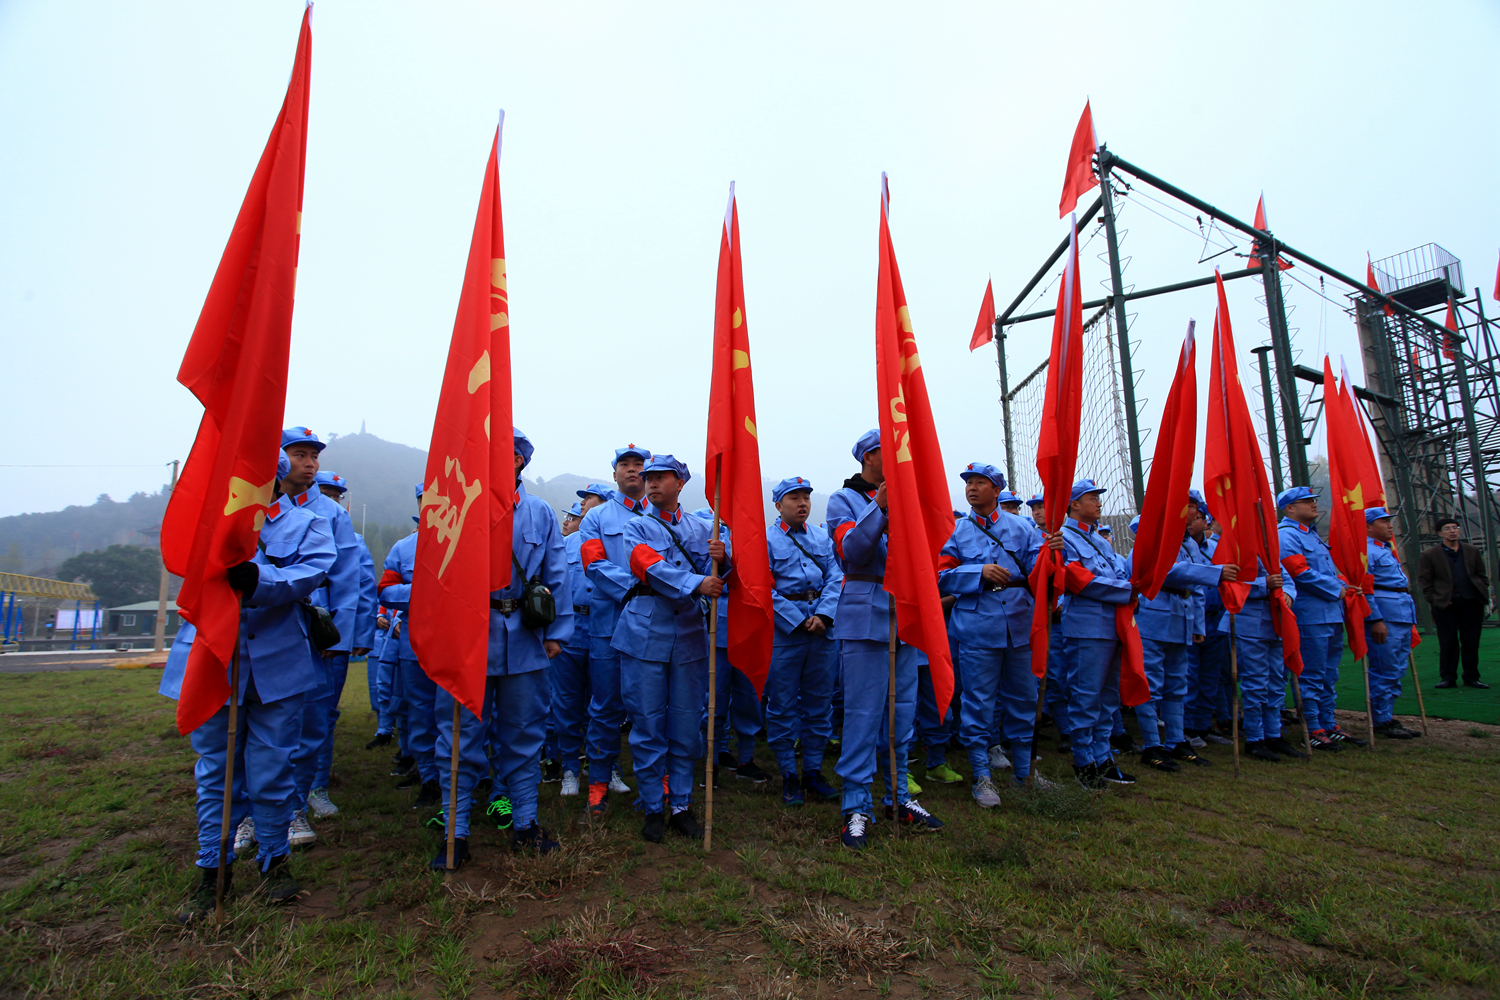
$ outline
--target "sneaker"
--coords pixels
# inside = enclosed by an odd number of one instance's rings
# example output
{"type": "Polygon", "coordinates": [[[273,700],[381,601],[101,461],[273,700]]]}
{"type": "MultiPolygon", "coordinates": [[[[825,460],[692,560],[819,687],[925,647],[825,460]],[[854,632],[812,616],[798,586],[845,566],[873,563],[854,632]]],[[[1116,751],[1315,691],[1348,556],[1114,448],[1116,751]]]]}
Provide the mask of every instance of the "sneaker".
{"type": "Polygon", "coordinates": [[[715,768],[717,770],[734,771],[738,766],[738,762],[736,758],[733,754],[726,750],[720,749],[717,754],[715,768]]]}
{"type": "Polygon", "coordinates": [[[1112,764],[1098,769],[1098,776],[1101,781],[1110,784],[1129,785],[1135,783],[1135,777],[1121,771],[1117,765],[1112,764]]]}
{"type": "Polygon", "coordinates": [[[289,828],[288,837],[288,844],[293,847],[307,846],[315,842],[316,836],[306,817],[305,812],[297,811],[293,815],[289,828]]]}
{"type": "MultiPolygon", "coordinates": [[[[217,891],[217,867],[207,868],[198,867],[199,880],[193,888],[188,901],[178,913],[177,918],[180,923],[187,925],[203,918],[214,911],[217,891]]],[[[233,862],[225,865],[225,898],[228,898],[232,880],[233,862]]]]}
{"type": "Polygon", "coordinates": [[[558,783],[561,779],[561,765],[560,761],[549,758],[542,761],[542,783],[558,783]]]}
{"type": "Polygon", "coordinates": [[[908,772],[906,783],[909,796],[915,796],[921,794],[922,788],[916,781],[912,775],[908,772]]]}
{"type": "Polygon", "coordinates": [[[994,808],[1001,805],[1001,799],[991,778],[987,776],[975,782],[972,791],[972,795],[977,805],[984,809],[994,808]]]}
{"type": "Polygon", "coordinates": [[[450,870],[447,863],[447,848],[446,843],[440,848],[430,863],[430,869],[438,871],[459,870],[470,858],[466,837],[454,837],[454,864],[450,870]]]}
{"type": "Polygon", "coordinates": [[[734,767],[734,773],[737,778],[750,781],[757,785],[762,784],[769,780],[770,775],[752,760],[734,767]]]}
{"type": "Polygon", "coordinates": [[[377,732],[373,738],[365,745],[365,750],[370,750],[380,747],[388,746],[392,742],[393,736],[389,733],[383,733],[377,732]]]}
{"type": "Polygon", "coordinates": [[[1411,738],[1405,735],[1406,731],[1399,726],[1393,719],[1372,727],[1377,738],[1390,739],[1406,739],[1411,738]]]}
{"type": "Polygon", "coordinates": [[[1325,731],[1319,730],[1309,734],[1309,741],[1313,751],[1338,752],[1341,747],[1325,731]]]}
{"type": "Polygon", "coordinates": [[[1112,748],[1120,754],[1130,754],[1142,752],[1144,748],[1136,744],[1128,732],[1124,733],[1111,735],[1109,741],[1112,748]]]}
{"type": "Polygon", "coordinates": [[[1368,745],[1368,741],[1356,737],[1352,734],[1344,730],[1339,726],[1335,725],[1328,733],[1329,738],[1339,743],[1345,743],[1359,747],[1363,747],[1368,745]]]}
{"type": "Polygon", "coordinates": [[[425,811],[440,806],[443,801],[441,784],[436,780],[422,782],[418,794],[413,802],[412,809],[416,811],[425,811]]]}
{"type": "Polygon", "coordinates": [[[408,775],[416,765],[416,759],[412,756],[403,756],[397,755],[393,762],[392,769],[389,775],[397,777],[404,777],[408,775]]]}
{"type": "Polygon", "coordinates": [[[1194,752],[1190,741],[1185,741],[1174,746],[1169,749],[1170,756],[1175,760],[1184,762],[1201,767],[1212,767],[1212,762],[1194,752]]]}
{"type": "Polygon", "coordinates": [[[423,822],[423,826],[430,830],[446,835],[448,818],[445,810],[437,813],[423,822]]]}
{"type": "Polygon", "coordinates": [[[1405,738],[1411,739],[1414,738],[1420,738],[1424,735],[1421,731],[1408,728],[1398,723],[1397,726],[1401,731],[1407,734],[1405,738]]]}
{"type": "MultiPolygon", "coordinates": [[[[899,823],[919,833],[934,832],[942,828],[944,824],[929,812],[914,798],[910,798],[899,807],[899,823]]],[[[897,819],[897,811],[894,807],[886,806],[886,815],[888,819],[897,819]]]]}
{"type": "Polygon", "coordinates": [[[248,816],[237,826],[233,844],[233,849],[237,855],[244,855],[256,842],[255,826],[253,816],[248,816]]]}
{"type": "Polygon", "coordinates": [[[561,779],[560,796],[567,797],[578,796],[580,789],[579,775],[573,771],[564,771],[561,779]]]}
{"type": "Polygon", "coordinates": [[[418,788],[423,784],[419,771],[414,764],[413,767],[406,773],[402,780],[395,785],[395,790],[406,790],[414,788],[418,788]]]}
{"type": "Polygon", "coordinates": [[[667,820],[660,812],[646,813],[646,822],[641,825],[641,837],[655,844],[660,844],[662,836],[667,832],[667,820]]]}
{"type": "Polygon", "coordinates": [[[1245,750],[1247,755],[1256,759],[1268,762],[1275,763],[1280,761],[1280,756],[1264,741],[1246,741],[1245,750]]]}
{"type": "Polygon", "coordinates": [[[338,814],[339,810],[336,804],[332,803],[326,788],[312,789],[308,797],[308,807],[316,818],[325,819],[338,814]]]}
{"type": "Polygon", "coordinates": [[[805,801],[804,793],[801,781],[796,773],[789,773],[784,775],[783,782],[782,803],[788,806],[802,806],[805,801]]]}
{"type": "MultiPolygon", "coordinates": [[[[1035,771],[1029,777],[1032,788],[1038,791],[1048,792],[1060,790],[1061,785],[1048,779],[1035,771]]],[[[1019,790],[1027,787],[1028,779],[1013,774],[1011,780],[1011,788],[1019,790]]]]}
{"type": "Polygon", "coordinates": [[[608,805],[608,799],[609,785],[603,782],[590,782],[588,793],[588,812],[594,816],[601,816],[606,812],[608,805]]]}
{"type": "Polygon", "coordinates": [[[927,768],[927,778],[943,784],[960,784],[965,780],[962,775],[944,762],[936,766],[927,768]]]}
{"type": "Polygon", "coordinates": [[[702,840],[705,835],[705,830],[697,820],[690,808],[685,808],[680,810],[673,812],[668,822],[668,826],[678,834],[691,839],[702,840]]]}
{"type": "Polygon", "coordinates": [[[527,827],[523,828],[517,827],[512,832],[511,847],[513,852],[518,853],[529,847],[535,847],[539,854],[546,854],[556,850],[560,847],[559,843],[551,838],[548,832],[537,823],[533,822],[527,827]]]}
{"type": "MultiPolygon", "coordinates": [[[[1162,771],[1170,773],[1180,772],[1181,767],[1172,757],[1165,747],[1159,746],[1146,747],[1142,752],[1140,760],[1143,765],[1162,771]]],[[[1112,780],[1106,776],[1105,780],[1112,780]]]]}
{"type": "Polygon", "coordinates": [[[1200,736],[1195,735],[1187,737],[1187,743],[1194,749],[1204,749],[1207,745],[1206,739],[1200,736]]]}
{"type": "Polygon", "coordinates": [[[995,745],[988,748],[988,758],[989,766],[992,771],[1009,769],[1012,765],[1002,746],[995,745]]]}
{"type": "Polygon", "coordinates": [[[1091,763],[1083,766],[1075,764],[1073,768],[1075,779],[1080,786],[1086,790],[1093,791],[1101,790],[1105,787],[1097,765],[1091,763]]]}
{"type": "Polygon", "coordinates": [[[261,882],[267,898],[271,903],[284,903],[301,894],[302,888],[291,872],[289,866],[290,853],[270,860],[269,865],[261,874],[261,882]]]}
{"type": "Polygon", "coordinates": [[[1303,759],[1308,759],[1308,754],[1304,752],[1294,744],[1282,737],[1277,737],[1264,741],[1264,745],[1270,750],[1282,756],[1303,759]]]}
{"type": "Polygon", "coordinates": [[[618,766],[615,766],[611,771],[608,784],[609,790],[616,793],[621,794],[629,793],[631,790],[630,786],[625,782],[618,766]]]}
{"type": "Polygon", "coordinates": [[[486,818],[499,830],[503,831],[511,828],[513,819],[511,802],[508,796],[503,795],[489,802],[486,811],[486,818]]]}
{"type": "Polygon", "coordinates": [[[1233,740],[1223,736],[1212,730],[1204,732],[1202,739],[1204,743],[1216,745],[1233,745],[1233,740]]]}
{"type": "Polygon", "coordinates": [[[812,771],[803,773],[802,784],[804,792],[809,793],[822,801],[832,801],[841,797],[841,793],[828,782],[820,771],[812,771]]]}
{"type": "Polygon", "coordinates": [[[870,822],[869,817],[861,813],[855,812],[847,815],[840,832],[841,843],[844,847],[854,850],[863,850],[868,846],[867,833],[867,826],[870,822]]]}

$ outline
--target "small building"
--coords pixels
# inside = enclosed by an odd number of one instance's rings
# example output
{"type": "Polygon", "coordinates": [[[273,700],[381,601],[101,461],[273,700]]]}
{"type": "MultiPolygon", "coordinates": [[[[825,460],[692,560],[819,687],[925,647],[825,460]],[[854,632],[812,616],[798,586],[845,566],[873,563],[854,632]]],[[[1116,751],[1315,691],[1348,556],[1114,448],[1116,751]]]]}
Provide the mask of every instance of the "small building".
{"type": "MultiPolygon", "coordinates": [[[[159,603],[154,600],[106,609],[103,637],[128,639],[144,637],[148,639],[154,637],[159,603]]],[[[165,635],[170,638],[177,633],[181,623],[176,602],[168,600],[167,605],[167,618],[165,635]]]]}

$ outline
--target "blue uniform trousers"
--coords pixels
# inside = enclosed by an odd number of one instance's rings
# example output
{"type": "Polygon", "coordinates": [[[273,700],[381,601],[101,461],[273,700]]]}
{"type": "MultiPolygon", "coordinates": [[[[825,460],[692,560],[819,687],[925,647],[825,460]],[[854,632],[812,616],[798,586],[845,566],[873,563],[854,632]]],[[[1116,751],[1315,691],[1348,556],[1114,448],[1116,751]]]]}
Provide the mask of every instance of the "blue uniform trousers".
{"type": "Polygon", "coordinates": [[[1144,667],[1151,695],[1149,700],[1135,708],[1143,747],[1161,746],[1172,747],[1184,742],[1184,702],[1187,690],[1190,659],[1188,644],[1165,642],[1142,637],[1144,667]]]}
{"type": "Polygon", "coordinates": [[[626,719],[626,709],[622,695],[621,653],[611,646],[611,636],[590,636],[589,681],[590,690],[586,743],[591,782],[608,782],[612,770],[618,762],[620,749],[620,727],[626,719]]]}
{"type": "Polygon", "coordinates": [[[1282,734],[1281,710],[1285,703],[1286,670],[1280,640],[1251,638],[1239,636],[1237,640],[1237,668],[1240,682],[1242,715],[1241,725],[1243,737],[1247,742],[1276,739],[1282,734]]]}
{"type": "MultiPolygon", "coordinates": [[[[248,702],[237,709],[236,761],[230,825],[231,835],[247,815],[254,817],[259,848],[257,859],[264,871],[271,859],[289,854],[288,831],[294,808],[295,790],[292,756],[300,741],[306,696],[301,694],[270,703],[248,702]]],[[[226,766],[229,709],[225,705],[191,734],[191,746],[200,755],[195,767],[199,848],[197,865],[210,869],[218,865],[226,766]]]]}
{"type": "Polygon", "coordinates": [[[441,780],[442,775],[434,755],[438,732],[435,710],[435,702],[439,688],[424,671],[417,660],[403,658],[400,662],[401,676],[407,708],[407,729],[409,733],[407,753],[416,759],[422,782],[441,780]]]}
{"type": "Polygon", "coordinates": [[[1044,708],[1054,721],[1060,736],[1069,733],[1066,722],[1068,699],[1067,668],[1064,639],[1059,625],[1053,625],[1049,631],[1048,665],[1044,698],[1044,708]]]}
{"type": "Polygon", "coordinates": [[[1014,774],[1023,778],[1029,775],[1037,696],[1037,680],[1031,671],[1031,646],[995,649],[960,644],[958,653],[965,684],[960,700],[960,740],[967,749],[974,780],[991,776],[987,748],[995,743],[997,733],[1010,743],[1014,774]]]}
{"type": "Polygon", "coordinates": [[[782,775],[797,774],[795,742],[800,738],[803,774],[821,771],[826,745],[832,734],[831,698],[837,664],[837,643],[826,638],[816,637],[807,642],[774,646],[766,684],[765,721],[768,740],[782,775]]]}
{"type": "MultiPolygon", "coordinates": [[[[619,652],[621,693],[632,723],[629,739],[634,773],[638,782],[637,808],[647,813],[663,812],[663,777],[670,779],[670,805],[674,812],[691,806],[695,764],[705,755],[702,727],[707,695],[708,669],[706,657],[679,660],[675,648],[670,661],[643,660],[619,652]]],[[[594,772],[591,757],[591,781],[607,780],[608,771],[594,772]]]]}
{"type": "Polygon", "coordinates": [[[404,674],[398,654],[393,654],[391,659],[382,659],[381,665],[383,692],[385,699],[385,709],[390,725],[394,727],[398,737],[398,746],[403,757],[411,755],[410,740],[409,705],[406,697],[404,674]]]}
{"type": "Polygon", "coordinates": [[[398,718],[398,712],[404,716],[404,701],[401,697],[396,685],[399,660],[394,654],[390,657],[383,656],[376,661],[372,691],[372,699],[376,705],[378,733],[387,734],[393,733],[400,722],[401,742],[404,748],[406,735],[404,722],[398,718]]]}
{"type": "Polygon", "coordinates": [[[314,658],[314,668],[321,678],[319,688],[306,693],[303,704],[303,716],[298,745],[292,756],[294,790],[294,810],[300,811],[306,808],[307,796],[313,785],[318,756],[327,737],[329,720],[326,704],[330,689],[330,668],[334,658],[324,659],[318,651],[312,650],[310,655],[314,658]]]}
{"type": "MultiPolygon", "coordinates": [[[[550,699],[546,669],[486,678],[483,722],[465,708],[460,707],[459,760],[455,837],[468,837],[474,786],[494,768],[492,799],[510,791],[514,827],[526,828],[536,823],[538,792],[541,776],[541,758],[550,699]]],[[[452,807],[450,770],[452,759],[454,697],[439,685],[435,700],[436,730],[435,755],[440,764],[444,801],[452,807]]]]}
{"type": "Polygon", "coordinates": [[[1335,711],[1336,687],[1343,650],[1343,626],[1339,624],[1315,624],[1303,625],[1299,624],[1301,642],[1300,646],[1304,667],[1301,679],[1304,707],[1308,720],[1308,727],[1311,731],[1330,730],[1336,726],[1335,711]]]}
{"type": "Polygon", "coordinates": [[[926,749],[926,767],[935,767],[944,763],[948,742],[959,734],[958,708],[964,688],[963,672],[957,657],[952,657],[954,688],[948,711],[940,720],[937,714],[935,691],[929,664],[924,662],[918,667],[918,697],[916,709],[916,730],[926,749]]]}
{"type": "Polygon", "coordinates": [[[1228,718],[1228,702],[1228,635],[1211,631],[1202,642],[1189,646],[1189,687],[1184,723],[1186,728],[1196,730],[1211,729],[1216,720],[1228,718]]]}
{"type": "Polygon", "coordinates": [[[745,764],[753,758],[756,738],[764,728],[760,701],[748,676],[730,664],[726,648],[719,647],[716,654],[717,682],[715,712],[716,751],[728,751],[731,728],[737,736],[737,764],[745,764]]]}
{"type": "Polygon", "coordinates": [[[551,712],[546,757],[560,762],[563,770],[579,773],[584,750],[585,731],[588,724],[590,650],[587,645],[563,646],[560,654],[549,661],[548,672],[551,691],[551,712]]]}
{"type": "Polygon", "coordinates": [[[1075,766],[1106,765],[1112,762],[1110,738],[1119,706],[1120,649],[1118,639],[1066,637],[1064,641],[1065,675],[1068,692],[1066,724],[1075,766]]]}
{"type": "Polygon", "coordinates": [[[1385,643],[1379,645],[1368,639],[1368,662],[1371,703],[1375,725],[1392,720],[1394,702],[1402,692],[1402,679],[1408,668],[1412,629],[1412,623],[1387,622],[1388,636],[1385,643]]]}
{"type": "MultiPolygon", "coordinates": [[[[887,641],[846,639],[840,642],[840,669],[844,690],[844,724],[841,753],[835,772],[842,780],[842,810],[845,815],[856,812],[873,816],[872,782],[878,772],[885,787],[890,788],[888,737],[889,648],[887,641]]],[[[909,797],[906,784],[908,750],[913,739],[920,651],[902,642],[897,647],[895,715],[897,774],[894,782],[898,801],[905,802],[909,797]]]]}
{"type": "Polygon", "coordinates": [[[324,661],[328,672],[330,690],[322,700],[327,717],[324,739],[316,756],[310,788],[327,788],[331,772],[336,724],[340,717],[339,704],[347,678],[350,654],[342,653],[324,661]]]}
{"type": "Polygon", "coordinates": [[[379,678],[380,664],[379,657],[373,650],[366,656],[367,690],[371,712],[379,717],[383,711],[379,688],[379,678]]]}

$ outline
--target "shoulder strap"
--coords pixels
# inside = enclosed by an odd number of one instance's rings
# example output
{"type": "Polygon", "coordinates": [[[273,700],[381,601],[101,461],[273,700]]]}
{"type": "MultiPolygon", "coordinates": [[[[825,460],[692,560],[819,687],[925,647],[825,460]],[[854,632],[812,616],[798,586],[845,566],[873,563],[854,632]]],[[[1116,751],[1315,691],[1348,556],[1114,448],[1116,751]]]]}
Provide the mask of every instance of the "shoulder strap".
{"type": "Polygon", "coordinates": [[[675,546],[684,556],[688,561],[694,572],[699,572],[699,568],[694,558],[682,544],[668,522],[660,518],[654,518],[666,530],[675,546]]]}
{"type": "Polygon", "coordinates": [[[274,566],[278,568],[284,568],[283,561],[277,557],[271,557],[263,540],[257,535],[257,547],[269,562],[274,566]]]}
{"type": "Polygon", "coordinates": [[[1109,559],[1116,554],[1112,548],[1107,552],[1088,534],[1081,532],[1070,526],[1064,525],[1063,528],[1086,540],[1096,552],[1107,559],[1109,559]]]}
{"type": "Polygon", "coordinates": [[[788,540],[819,567],[820,571],[826,572],[826,566],[818,557],[812,554],[799,543],[797,541],[792,533],[789,531],[785,533],[788,540]]]}
{"type": "Polygon", "coordinates": [[[1015,565],[1016,572],[1022,573],[1021,561],[1015,553],[1008,549],[1000,539],[988,530],[985,525],[971,515],[968,519],[973,523],[993,541],[997,544],[1006,555],[1011,558],[1015,565]]]}

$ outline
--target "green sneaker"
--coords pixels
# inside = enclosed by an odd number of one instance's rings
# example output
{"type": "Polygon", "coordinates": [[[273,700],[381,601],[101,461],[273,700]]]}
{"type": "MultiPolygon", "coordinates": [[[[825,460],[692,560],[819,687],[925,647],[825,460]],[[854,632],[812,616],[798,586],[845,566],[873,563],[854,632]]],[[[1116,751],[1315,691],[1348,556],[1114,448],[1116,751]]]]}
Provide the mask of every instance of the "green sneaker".
{"type": "Polygon", "coordinates": [[[910,773],[907,774],[907,787],[909,795],[914,796],[921,794],[922,788],[916,781],[910,773]]]}
{"type": "Polygon", "coordinates": [[[424,821],[423,824],[426,828],[442,833],[446,833],[447,825],[447,818],[446,811],[441,811],[424,821]]]}
{"type": "Polygon", "coordinates": [[[944,762],[938,766],[926,768],[926,777],[944,784],[958,784],[964,781],[963,776],[944,762]]]}
{"type": "Polygon", "coordinates": [[[502,796],[491,801],[486,809],[486,815],[498,830],[506,830],[512,827],[512,806],[508,796],[502,796]]]}

